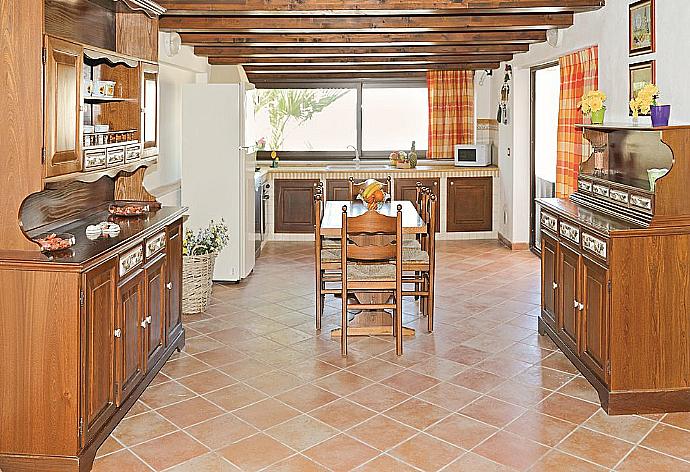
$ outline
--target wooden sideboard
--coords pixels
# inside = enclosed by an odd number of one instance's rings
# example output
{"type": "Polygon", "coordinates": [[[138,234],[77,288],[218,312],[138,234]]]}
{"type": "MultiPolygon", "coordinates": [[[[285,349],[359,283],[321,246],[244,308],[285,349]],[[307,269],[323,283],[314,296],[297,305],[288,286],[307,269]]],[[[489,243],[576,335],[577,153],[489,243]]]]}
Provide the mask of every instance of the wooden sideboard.
{"type": "Polygon", "coordinates": [[[661,129],[618,126],[585,126],[583,132],[594,148],[592,155],[581,164],[577,191],[568,199],[541,199],[542,277],[542,303],[539,332],[549,335],[598,391],[602,406],[609,414],[656,413],[690,410],[690,201],[685,197],[690,167],[690,126],[669,127],[661,129]],[[647,176],[649,168],[666,168],[670,171],[652,187],[647,176]]]}

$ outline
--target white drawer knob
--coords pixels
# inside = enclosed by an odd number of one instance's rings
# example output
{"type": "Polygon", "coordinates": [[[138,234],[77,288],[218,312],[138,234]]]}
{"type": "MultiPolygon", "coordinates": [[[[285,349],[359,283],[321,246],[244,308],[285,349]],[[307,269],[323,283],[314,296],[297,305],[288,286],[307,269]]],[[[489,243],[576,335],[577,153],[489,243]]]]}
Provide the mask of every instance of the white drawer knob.
{"type": "Polygon", "coordinates": [[[114,332],[114,336],[117,338],[121,338],[122,334],[121,329],[116,329],[114,332]]]}
{"type": "Polygon", "coordinates": [[[173,283],[172,282],[168,282],[166,285],[166,286],[168,290],[172,290],[173,286],[173,283]]]}

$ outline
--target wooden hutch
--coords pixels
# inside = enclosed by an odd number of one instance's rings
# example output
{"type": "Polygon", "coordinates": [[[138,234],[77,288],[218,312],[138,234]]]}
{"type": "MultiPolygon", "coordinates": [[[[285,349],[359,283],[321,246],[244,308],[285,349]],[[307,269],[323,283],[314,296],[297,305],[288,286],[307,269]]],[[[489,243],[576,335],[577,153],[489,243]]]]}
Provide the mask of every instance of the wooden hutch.
{"type": "Polygon", "coordinates": [[[158,16],[165,10],[150,0],[0,0],[0,274],[0,465],[1,471],[89,471],[97,450],[175,350],[184,347],[184,330],[181,323],[182,236],[183,208],[162,207],[143,185],[145,171],[158,160],[158,16]],[[86,227],[112,218],[107,209],[113,201],[123,201],[145,202],[152,210],[140,217],[116,218],[121,233],[113,237],[87,238],[86,227]],[[56,253],[42,253],[32,238],[50,232],[74,234],[76,245],[56,253]],[[101,81],[111,84],[109,94],[90,89],[101,81]]]}
{"type": "Polygon", "coordinates": [[[577,191],[568,199],[541,199],[542,275],[542,305],[539,329],[541,334],[548,334],[598,391],[602,407],[610,414],[652,413],[690,411],[690,200],[686,195],[690,179],[690,126],[673,126],[658,128],[609,125],[585,125],[582,132],[593,148],[591,156],[580,165],[577,191]],[[648,169],[668,169],[668,173],[651,184],[648,169]]]}

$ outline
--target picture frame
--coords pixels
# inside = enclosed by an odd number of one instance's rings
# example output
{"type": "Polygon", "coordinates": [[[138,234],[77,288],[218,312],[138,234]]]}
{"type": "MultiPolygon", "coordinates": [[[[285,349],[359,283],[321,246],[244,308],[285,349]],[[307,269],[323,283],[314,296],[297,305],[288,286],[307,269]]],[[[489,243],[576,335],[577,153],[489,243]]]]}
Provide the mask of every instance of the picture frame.
{"type": "MultiPolygon", "coordinates": [[[[656,83],[656,61],[650,60],[629,65],[629,99],[631,100],[636,97],[636,92],[644,86],[644,84],[651,83],[656,83]]],[[[632,111],[629,109],[629,115],[632,116],[632,111]]],[[[640,114],[640,116],[649,116],[649,114],[645,115],[640,114]]]]}
{"type": "Polygon", "coordinates": [[[629,5],[629,55],[633,56],[655,52],[656,45],[655,28],[655,0],[640,0],[629,5]]]}

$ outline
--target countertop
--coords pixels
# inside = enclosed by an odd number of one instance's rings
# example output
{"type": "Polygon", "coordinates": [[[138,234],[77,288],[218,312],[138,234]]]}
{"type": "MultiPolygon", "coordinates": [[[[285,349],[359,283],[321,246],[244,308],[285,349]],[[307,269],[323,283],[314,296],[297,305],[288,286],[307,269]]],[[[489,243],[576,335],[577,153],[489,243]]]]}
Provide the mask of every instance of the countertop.
{"type": "Polygon", "coordinates": [[[389,174],[400,174],[400,175],[421,173],[428,174],[439,174],[470,175],[480,173],[486,175],[497,175],[499,171],[498,167],[493,165],[481,167],[457,167],[451,164],[421,165],[411,169],[401,169],[382,164],[363,163],[359,169],[354,166],[350,167],[345,163],[340,162],[336,163],[320,163],[311,164],[303,163],[281,163],[278,168],[274,168],[267,166],[260,166],[261,172],[266,171],[269,175],[274,174],[306,173],[349,174],[353,175],[382,173],[389,174]]]}

